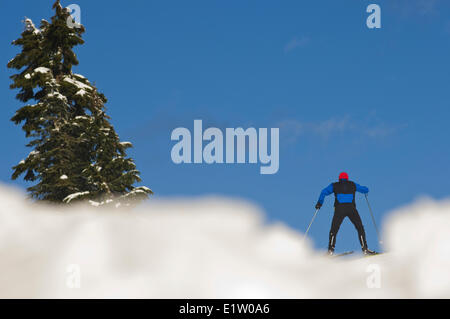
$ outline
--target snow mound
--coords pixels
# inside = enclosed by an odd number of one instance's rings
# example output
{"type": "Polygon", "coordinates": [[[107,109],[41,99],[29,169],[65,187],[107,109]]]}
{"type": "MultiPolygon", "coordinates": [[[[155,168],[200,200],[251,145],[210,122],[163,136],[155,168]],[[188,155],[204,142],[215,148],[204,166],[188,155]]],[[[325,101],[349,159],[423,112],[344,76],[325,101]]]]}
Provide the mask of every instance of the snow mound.
{"type": "Polygon", "coordinates": [[[260,210],[250,203],[220,198],[186,199],[157,201],[152,200],[148,206],[142,206],[133,211],[109,210],[85,207],[63,208],[26,204],[23,194],[0,186],[0,254],[0,297],[67,298],[135,297],[158,298],[392,298],[449,298],[450,292],[450,201],[421,201],[393,213],[385,225],[384,239],[390,253],[366,258],[326,258],[320,253],[312,251],[309,242],[303,242],[303,235],[282,224],[266,224],[260,210]]]}

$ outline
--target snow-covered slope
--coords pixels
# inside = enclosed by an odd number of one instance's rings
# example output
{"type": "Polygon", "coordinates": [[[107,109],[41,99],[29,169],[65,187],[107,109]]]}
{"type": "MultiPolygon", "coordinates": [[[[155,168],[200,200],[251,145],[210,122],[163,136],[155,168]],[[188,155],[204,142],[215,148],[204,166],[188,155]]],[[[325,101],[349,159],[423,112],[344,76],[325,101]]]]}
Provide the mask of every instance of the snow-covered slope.
{"type": "Polygon", "coordinates": [[[190,200],[151,201],[150,205],[133,212],[107,211],[81,207],[64,211],[60,208],[32,206],[25,204],[24,195],[5,187],[0,187],[0,297],[71,297],[224,298],[332,298],[450,297],[450,202],[421,201],[394,213],[384,227],[385,242],[390,253],[363,259],[328,259],[311,250],[308,243],[302,243],[302,235],[281,224],[266,225],[259,209],[247,203],[217,198],[190,200]]]}

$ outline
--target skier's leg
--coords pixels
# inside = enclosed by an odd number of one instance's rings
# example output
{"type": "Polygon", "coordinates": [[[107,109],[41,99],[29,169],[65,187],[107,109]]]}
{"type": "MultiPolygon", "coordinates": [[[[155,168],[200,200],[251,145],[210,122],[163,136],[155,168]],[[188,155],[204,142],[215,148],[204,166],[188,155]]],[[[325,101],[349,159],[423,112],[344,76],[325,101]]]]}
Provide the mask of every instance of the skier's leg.
{"type": "Polygon", "coordinates": [[[335,209],[334,215],[332,221],[331,228],[329,234],[329,240],[328,251],[330,252],[334,252],[336,241],[336,237],[343,220],[345,216],[339,209],[335,209]]]}
{"type": "Polygon", "coordinates": [[[348,216],[351,222],[352,222],[358,233],[358,238],[360,242],[363,251],[367,250],[367,245],[365,231],[360,217],[358,212],[355,207],[351,212],[349,212],[348,216]]]}

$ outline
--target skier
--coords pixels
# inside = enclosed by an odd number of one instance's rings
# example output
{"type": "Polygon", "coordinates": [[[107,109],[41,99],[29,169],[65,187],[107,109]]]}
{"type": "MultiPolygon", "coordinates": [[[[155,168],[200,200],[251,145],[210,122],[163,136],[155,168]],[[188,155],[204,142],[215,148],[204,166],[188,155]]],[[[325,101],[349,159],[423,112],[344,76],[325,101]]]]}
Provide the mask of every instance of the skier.
{"type": "Polygon", "coordinates": [[[359,192],[365,194],[369,192],[368,188],[348,180],[348,175],[346,172],[342,172],[339,176],[339,182],[332,183],[322,191],[315,207],[318,211],[320,209],[324,201],[325,197],[333,193],[335,196],[335,201],[334,205],[335,209],[334,215],[332,221],[329,237],[328,254],[333,256],[336,242],[336,237],[342,222],[346,216],[348,217],[355,227],[357,231],[363,254],[368,255],[373,255],[377,253],[367,248],[366,237],[363,224],[356,208],[355,199],[355,192],[359,192]]]}

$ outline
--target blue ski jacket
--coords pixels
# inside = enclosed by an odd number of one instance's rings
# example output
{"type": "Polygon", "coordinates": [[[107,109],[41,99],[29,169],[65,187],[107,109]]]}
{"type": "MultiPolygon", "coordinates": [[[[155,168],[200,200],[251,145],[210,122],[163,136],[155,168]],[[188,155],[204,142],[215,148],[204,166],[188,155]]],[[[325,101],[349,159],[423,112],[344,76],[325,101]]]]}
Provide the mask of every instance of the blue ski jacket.
{"type": "Polygon", "coordinates": [[[367,194],[369,191],[368,187],[362,186],[354,182],[342,179],[338,182],[332,183],[322,190],[319,197],[318,202],[322,205],[324,201],[325,197],[333,193],[334,193],[335,197],[335,202],[334,206],[341,204],[346,204],[351,203],[355,204],[355,192],[359,192],[365,194],[367,194]]]}

